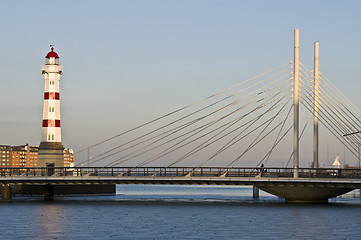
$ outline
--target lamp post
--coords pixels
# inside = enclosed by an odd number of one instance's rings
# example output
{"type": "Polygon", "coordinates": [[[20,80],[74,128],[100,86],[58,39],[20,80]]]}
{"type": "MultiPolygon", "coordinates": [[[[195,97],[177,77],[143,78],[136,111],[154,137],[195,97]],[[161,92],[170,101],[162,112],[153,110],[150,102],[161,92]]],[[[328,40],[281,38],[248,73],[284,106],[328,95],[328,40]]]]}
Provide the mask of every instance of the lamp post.
{"type": "Polygon", "coordinates": [[[361,144],[357,142],[356,143],[354,142],[350,142],[356,144],[357,144],[358,156],[358,168],[360,169],[361,168],[361,164],[360,151],[360,146],[361,144]]]}
{"type": "Polygon", "coordinates": [[[360,152],[360,143],[358,142],[352,142],[351,140],[351,143],[357,144],[358,156],[358,167],[360,170],[361,165],[360,152]]]}
{"type": "MultiPolygon", "coordinates": [[[[360,142],[356,142],[358,149],[358,168],[361,168],[361,164],[360,153],[360,144],[361,144],[360,142]]],[[[346,137],[350,135],[361,133],[361,131],[359,131],[355,132],[342,135],[345,137],[346,137]]],[[[352,142],[350,143],[356,143],[354,142],[350,141],[352,142]]]]}
{"type": "Polygon", "coordinates": [[[351,144],[357,144],[357,148],[358,158],[358,167],[360,170],[361,166],[361,160],[360,155],[361,157],[360,153],[361,143],[357,142],[350,141],[351,144]]]}

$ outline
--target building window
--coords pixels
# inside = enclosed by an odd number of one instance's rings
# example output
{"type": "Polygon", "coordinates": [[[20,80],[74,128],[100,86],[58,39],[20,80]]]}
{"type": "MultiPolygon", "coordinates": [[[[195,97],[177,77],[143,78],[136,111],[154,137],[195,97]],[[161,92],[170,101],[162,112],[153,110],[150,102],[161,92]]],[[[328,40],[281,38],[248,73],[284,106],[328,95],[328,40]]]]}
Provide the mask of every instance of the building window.
{"type": "Polygon", "coordinates": [[[52,140],[54,140],[54,134],[52,134],[52,140]]]}
{"type": "Polygon", "coordinates": [[[49,107],[49,112],[54,112],[54,107],[49,107]]]}

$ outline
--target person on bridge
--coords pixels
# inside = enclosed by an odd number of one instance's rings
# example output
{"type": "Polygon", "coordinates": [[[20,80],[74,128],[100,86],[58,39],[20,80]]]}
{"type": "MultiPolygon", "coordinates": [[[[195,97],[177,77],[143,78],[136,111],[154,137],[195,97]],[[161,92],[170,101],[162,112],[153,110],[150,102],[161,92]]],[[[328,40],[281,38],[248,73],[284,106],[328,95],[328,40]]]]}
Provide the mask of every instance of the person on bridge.
{"type": "Polygon", "coordinates": [[[259,169],[259,174],[255,177],[261,177],[264,175],[262,174],[268,171],[264,168],[264,164],[262,163],[259,169]]]}

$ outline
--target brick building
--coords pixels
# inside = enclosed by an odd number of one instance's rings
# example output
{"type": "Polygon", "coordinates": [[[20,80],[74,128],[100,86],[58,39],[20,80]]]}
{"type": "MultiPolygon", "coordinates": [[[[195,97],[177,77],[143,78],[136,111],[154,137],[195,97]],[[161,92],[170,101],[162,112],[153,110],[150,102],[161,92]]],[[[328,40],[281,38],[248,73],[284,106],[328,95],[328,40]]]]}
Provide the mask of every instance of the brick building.
{"type": "Polygon", "coordinates": [[[0,145],[0,167],[11,167],[12,162],[11,147],[6,145],[0,145]]]}
{"type": "Polygon", "coordinates": [[[74,163],[74,153],[72,149],[67,149],[66,147],[63,151],[64,161],[64,167],[70,167],[71,164],[74,163]]]}
{"type": "Polygon", "coordinates": [[[19,146],[11,146],[11,156],[12,160],[11,167],[21,167],[19,168],[26,167],[36,167],[37,165],[37,154],[38,148],[37,146],[21,145],[19,146]]]}
{"type": "Polygon", "coordinates": [[[27,152],[27,157],[25,163],[25,167],[37,167],[38,155],[38,146],[29,146],[27,152]]]}
{"type": "MultiPolygon", "coordinates": [[[[0,145],[0,168],[15,167],[15,168],[32,167],[37,167],[38,161],[38,156],[39,146],[29,146],[27,143],[26,145],[12,146],[4,145],[0,145]]],[[[69,167],[71,163],[74,163],[74,153],[72,149],[64,149],[63,153],[64,161],[64,167],[69,167]]]]}

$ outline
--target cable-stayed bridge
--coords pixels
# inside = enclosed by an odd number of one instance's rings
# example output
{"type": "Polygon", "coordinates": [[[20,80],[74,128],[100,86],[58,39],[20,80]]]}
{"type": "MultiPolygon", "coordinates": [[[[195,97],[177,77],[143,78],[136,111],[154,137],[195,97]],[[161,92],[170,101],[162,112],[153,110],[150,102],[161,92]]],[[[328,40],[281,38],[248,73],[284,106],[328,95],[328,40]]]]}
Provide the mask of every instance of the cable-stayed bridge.
{"type": "Polygon", "coordinates": [[[321,201],[361,187],[361,172],[359,167],[360,155],[360,135],[356,133],[361,129],[360,112],[318,69],[319,50],[317,41],[315,45],[315,62],[312,70],[305,67],[299,59],[299,31],[295,29],[295,52],[293,60],[249,79],[138,126],[92,145],[76,153],[77,165],[73,168],[31,169],[17,172],[5,168],[0,174],[9,178],[0,180],[7,184],[117,184],[126,183],[151,184],[219,184],[254,185],[264,190],[290,200],[321,201]],[[338,169],[330,168],[319,168],[319,127],[332,136],[358,159],[358,167],[338,169]],[[313,146],[311,165],[306,164],[307,168],[300,168],[300,149],[305,145],[313,146]],[[282,168],[271,167],[282,162],[282,168]],[[312,136],[307,130],[313,127],[312,136]]]}
{"type": "Polygon", "coordinates": [[[345,134],[353,133],[360,130],[360,112],[321,72],[307,69],[300,61],[297,65],[294,60],[223,90],[148,122],[95,144],[76,153],[78,161],[77,166],[117,167],[128,166],[139,167],[160,166],[164,167],[191,166],[196,168],[207,166],[225,166],[221,175],[226,176],[228,170],[236,166],[249,167],[271,166],[278,162],[282,161],[284,167],[294,167],[295,154],[300,154],[293,143],[295,134],[302,145],[315,145],[313,158],[308,161],[313,162],[312,167],[318,167],[318,124],[331,135],[343,145],[358,159],[359,151],[360,135],[354,134],[344,137],[345,134]],[[298,71],[298,83],[299,112],[295,123],[295,71],[298,71]],[[313,131],[306,131],[314,126],[314,144],[305,138],[313,131]],[[295,125],[298,125],[298,134],[295,133],[295,125]],[[317,82],[314,81],[317,74],[317,82]]]}

